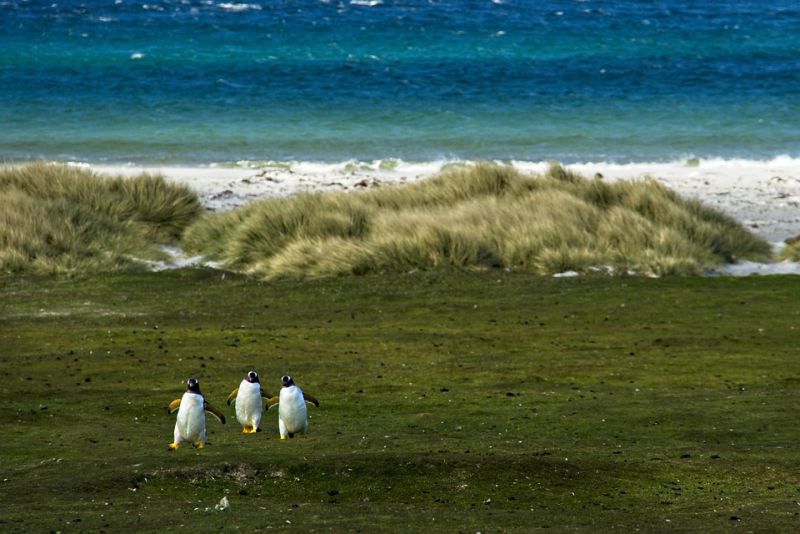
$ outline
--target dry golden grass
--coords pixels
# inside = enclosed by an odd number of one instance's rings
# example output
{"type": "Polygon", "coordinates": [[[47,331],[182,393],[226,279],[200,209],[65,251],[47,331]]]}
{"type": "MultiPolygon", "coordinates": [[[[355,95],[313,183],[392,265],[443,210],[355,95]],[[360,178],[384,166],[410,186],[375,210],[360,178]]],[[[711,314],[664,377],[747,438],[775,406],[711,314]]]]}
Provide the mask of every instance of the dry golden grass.
{"type": "Polygon", "coordinates": [[[786,246],[780,251],[779,256],[780,260],[800,261],[800,236],[796,236],[798,237],[791,238],[786,241],[786,246]]]}
{"type": "MultiPolygon", "coordinates": [[[[266,278],[295,278],[447,268],[472,269],[507,268],[547,275],[570,270],[585,272],[597,269],[660,275],[701,273],[705,269],[740,259],[767,260],[771,247],[730,218],[693,200],[687,200],[652,179],[613,183],[584,178],[555,165],[544,175],[526,175],[508,166],[480,163],[454,167],[430,179],[404,186],[374,188],[360,193],[302,194],[290,198],[261,201],[230,212],[200,216],[202,210],[196,194],[186,187],[167,183],[163,177],[146,175],[130,178],[103,177],[74,167],[34,164],[0,170],[0,269],[4,272],[61,272],[126,270],[142,267],[138,259],[156,259],[160,253],[157,244],[181,242],[188,251],[202,254],[231,268],[266,278]]],[[[797,247],[788,246],[782,256],[797,255],[797,247]]]]}
{"type": "Polygon", "coordinates": [[[200,215],[202,209],[196,194],[185,187],[168,184],[162,177],[144,175],[129,179],[102,177],[87,171],[65,166],[39,163],[0,169],[0,191],[3,201],[0,205],[0,272],[69,273],[84,271],[110,271],[134,269],[142,265],[133,258],[154,259],[161,255],[156,243],[174,243],[178,241],[185,227],[200,215]]]}
{"type": "Polygon", "coordinates": [[[699,273],[708,268],[739,259],[764,260],[770,257],[770,246],[730,218],[693,200],[687,200],[653,180],[608,183],[598,179],[586,179],[555,165],[543,176],[523,174],[508,166],[481,163],[471,166],[453,168],[433,178],[405,186],[383,187],[352,194],[305,194],[290,198],[261,201],[230,213],[210,215],[188,229],[183,244],[193,252],[205,254],[229,267],[244,270],[265,278],[324,276],[453,267],[463,269],[514,268],[546,275],[569,270],[585,272],[598,267],[653,275],[699,273]]]}

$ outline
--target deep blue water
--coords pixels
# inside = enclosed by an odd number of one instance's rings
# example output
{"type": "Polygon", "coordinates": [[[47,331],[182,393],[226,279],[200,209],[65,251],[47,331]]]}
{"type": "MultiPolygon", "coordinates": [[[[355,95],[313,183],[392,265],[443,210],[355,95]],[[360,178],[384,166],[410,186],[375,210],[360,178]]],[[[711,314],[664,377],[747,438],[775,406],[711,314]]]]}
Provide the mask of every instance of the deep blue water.
{"type": "Polygon", "coordinates": [[[193,164],[247,160],[341,161],[392,158],[421,161],[449,158],[584,161],[666,161],[692,156],[761,159],[782,155],[800,157],[800,1],[762,1],[388,0],[368,2],[297,0],[232,2],[184,0],[0,1],[0,160],[42,158],[106,162],[193,164]]]}

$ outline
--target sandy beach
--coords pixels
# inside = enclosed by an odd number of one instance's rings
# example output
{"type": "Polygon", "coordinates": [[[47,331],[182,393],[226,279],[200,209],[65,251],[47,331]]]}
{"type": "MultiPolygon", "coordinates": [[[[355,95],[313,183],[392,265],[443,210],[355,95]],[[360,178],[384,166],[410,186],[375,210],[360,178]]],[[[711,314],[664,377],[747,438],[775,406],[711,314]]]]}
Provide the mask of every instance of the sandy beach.
{"type": "MultiPolygon", "coordinates": [[[[778,246],[786,239],[800,235],[800,164],[794,158],[778,158],[768,161],[736,160],[714,160],[691,162],[630,164],[575,164],[565,166],[587,177],[599,175],[608,181],[653,178],[687,197],[697,199],[732,216],[756,234],[778,246]]],[[[206,207],[215,211],[231,209],[259,199],[288,196],[300,192],[355,191],[383,185],[410,182],[426,178],[438,173],[446,163],[438,162],[418,164],[394,162],[390,165],[380,162],[345,162],[333,164],[301,163],[277,163],[251,168],[246,165],[238,167],[157,167],[92,165],[92,169],[100,173],[130,176],[144,172],[163,175],[170,180],[187,184],[197,191],[206,207]]],[[[520,171],[541,172],[547,170],[548,163],[512,162],[520,171]]]]}

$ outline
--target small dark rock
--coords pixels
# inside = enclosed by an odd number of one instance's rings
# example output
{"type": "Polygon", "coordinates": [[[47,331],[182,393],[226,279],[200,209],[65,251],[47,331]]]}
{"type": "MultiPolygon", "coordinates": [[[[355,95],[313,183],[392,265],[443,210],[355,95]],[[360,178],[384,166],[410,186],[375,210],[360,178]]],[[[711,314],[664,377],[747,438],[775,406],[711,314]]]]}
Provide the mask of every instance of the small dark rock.
{"type": "Polygon", "coordinates": [[[233,191],[231,190],[225,190],[221,192],[210,196],[209,198],[213,200],[222,198],[226,198],[234,195],[233,191]]]}

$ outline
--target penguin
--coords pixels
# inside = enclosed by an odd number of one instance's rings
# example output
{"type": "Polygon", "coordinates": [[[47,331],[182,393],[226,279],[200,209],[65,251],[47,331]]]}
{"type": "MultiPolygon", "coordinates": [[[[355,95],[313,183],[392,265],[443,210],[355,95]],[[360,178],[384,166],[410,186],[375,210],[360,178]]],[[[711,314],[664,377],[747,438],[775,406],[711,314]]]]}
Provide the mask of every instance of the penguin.
{"type": "Polygon", "coordinates": [[[279,425],[280,439],[293,438],[295,433],[307,433],[308,424],[306,403],[310,403],[319,408],[319,403],[316,399],[302,391],[294,382],[291,376],[286,375],[281,378],[282,386],[279,396],[274,396],[268,400],[268,409],[279,404],[279,425]]]}
{"type": "Polygon", "coordinates": [[[184,443],[190,443],[196,448],[203,448],[206,443],[205,411],[209,412],[225,425],[225,415],[206,401],[200,391],[199,381],[191,377],[187,382],[188,389],[181,398],[173,401],[169,404],[168,413],[178,412],[174,433],[174,441],[169,445],[168,450],[174,450],[184,443]]]}
{"type": "Polygon", "coordinates": [[[261,431],[260,424],[262,416],[263,406],[262,399],[268,399],[273,396],[265,391],[260,383],[258,375],[255,371],[249,371],[238,387],[232,391],[227,400],[228,406],[232,402],[236,402],[235,409],[237,419],[243,426],[243,433],[255,433],[261,431]]]}

